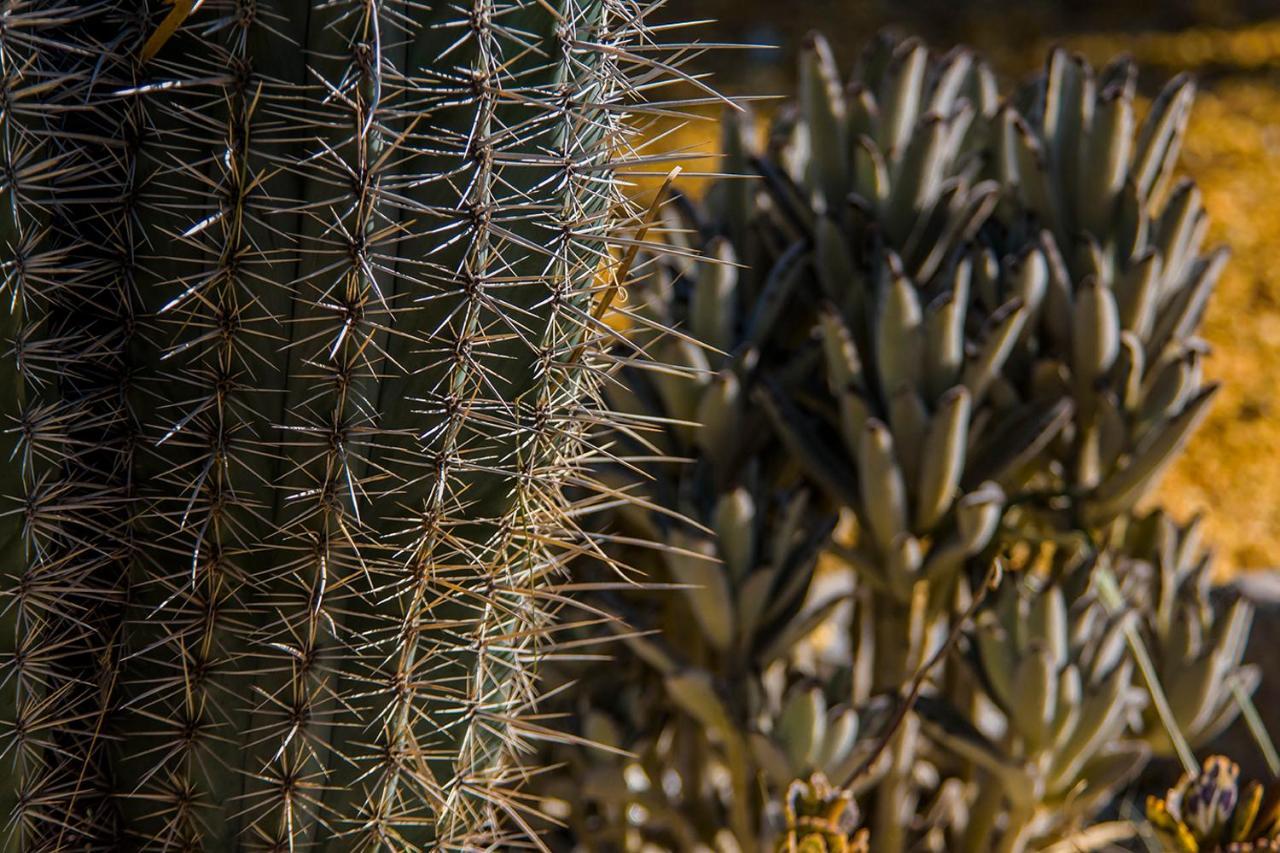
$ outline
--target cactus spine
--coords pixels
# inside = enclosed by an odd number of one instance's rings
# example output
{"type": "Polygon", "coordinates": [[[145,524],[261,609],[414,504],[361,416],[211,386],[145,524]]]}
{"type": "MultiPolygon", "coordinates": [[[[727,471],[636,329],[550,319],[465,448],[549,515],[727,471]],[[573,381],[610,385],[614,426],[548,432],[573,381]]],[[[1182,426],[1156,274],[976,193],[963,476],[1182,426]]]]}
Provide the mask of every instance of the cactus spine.
{"type": "Polygon", "coordinates": [[[19,349],[5,364],[26,379],[5,403],[16,421],[46,412],[70,437],[23,443],[6,479],[10,495],[74,495],[49,535],[16,513],[4,516],[12,562],[51,587],[33,598],[27,576],[6,579],[6,635],[54,657],[50,673],[36,673],[11,650],[6,711],[17,788],[6,794],[13,849],[34,849],[72,807],[60,799],[26,822],[22,799],[45,771],[94,817],[74,829],[88,843],[156,849],[462,849],[503,844],[525,824],[510,758],[536,726],[529,719],[563,559],[581,547],[562,484],[592,453],[584,441],[602,326],[589,313],[598,276],[610,268],[609,239],[629,211],[613,172],[630,155],[624,125],[640,90],[674,73],[646,24],[647,6],[627,0],[473,0],[467,4],[213,0],[197,8],[118,2],[63,3],[55,12],[9,1],[0,57],[6,80],[5,155],[40,167],[5,183],[9,340],[56,351],[57,381],[39,383],[40,360],[19,349]],[[66,262],[32,265],[28,245],[45,231],[66,262]],[[68,730],[33,737],[24,707],[68,730]],[[126,599],[122,611],[83,600],[103,592],[126,599]]]}
{"type": "Polygon", "coordinates": [[[127,546],[126,511],[128,442],[120,386],[128,312],[120,252],[124,235],[109,117],[85,110],[81,98],[94,61],[93,31],[103,15],[100,6],[6,2],[0,32],[0,157],[0,235],[5,247],[0,314],[4,344],[2,375],[6,439],[0,531],[5,565],[0,590],[0,753],[4,757],[0,801],[5,818],[4,850],[67,850],[99,835],[112,822],[101,760],[106,709],[119,630],[118,583],[127,546]]]}

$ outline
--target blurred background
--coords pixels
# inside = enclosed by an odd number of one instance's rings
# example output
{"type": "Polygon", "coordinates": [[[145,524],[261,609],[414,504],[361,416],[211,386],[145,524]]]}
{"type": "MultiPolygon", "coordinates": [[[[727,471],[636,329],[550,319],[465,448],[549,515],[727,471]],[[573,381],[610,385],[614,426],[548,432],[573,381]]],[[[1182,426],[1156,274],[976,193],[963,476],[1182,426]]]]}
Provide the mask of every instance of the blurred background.
{"type": "MultiPolygon", "coordinates": [[[[714,74],[714,86],[733,97],[787,95],[793,83],[795,49],[807,31],[820,28],[831,41],[846,73],[867,37],[886,25],[918,35],[942,52],[961,42],[979,49],[1004,74],[1015,78],[1037,71],[1051,45],[1062,44],[1099,64],[1119,53],[1130,53],[1143,69],[1143,88],[1149,95],[1174,74],[1188,69],[1202,86],[1183,151],[1184,170],[1198,181],[1213,222],[1211,241],[1229,243],[1234,255],[1206,317],[1204,333],[1213,349],[1205,374],[1225,382],[1212,413],[1176,469],[1167,476],[1160,499],[1181,518],[1205,511],[1207,535],[1218,556],[1217,567],[1222,574],[1280,566],[1280,340],[1280,3],[1275,0],[924,0],[671,0],[666,11],[670,19],[706,18],[712,21],[698,29],[701,41],[750,45],[745,48],[708,49],[690,69],[714,74]]],[[[715,123],[703,120],[672,129],[677,147],[702,154],[715,152],[715,123]]],[[[691,171],[714,169],[714,161],[688,162],[691,171]]],[[[766,115],[775,101],[764,100],[755,108],[766,115]]]]}

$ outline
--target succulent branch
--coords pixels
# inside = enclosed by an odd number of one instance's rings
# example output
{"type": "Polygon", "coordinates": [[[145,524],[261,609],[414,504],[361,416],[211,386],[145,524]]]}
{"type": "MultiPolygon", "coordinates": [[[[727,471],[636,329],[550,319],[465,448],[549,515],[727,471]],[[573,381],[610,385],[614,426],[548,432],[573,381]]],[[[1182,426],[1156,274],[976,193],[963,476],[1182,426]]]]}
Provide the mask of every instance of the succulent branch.
{"type": "MultiPolygon", "coordinates": [[[[1211,594],[1211,555],[1201,547],[1198,517],[1181,526],[1159,510],[1133,519],[1124,539],[1124,560],[1119,563],[1122,588],[1139,618],[1140,628],[1166,691],[1177,726],[1194,748],[1206,744],[1236,718],[1240,710],[1234,692],[1254,693],[1261,678],[1256,666],[1242,664],[1253,615],[1252,606],[1245,600],[1226,602],[1211,594]]],[[[1143,715],[1147,738],[1155,750],[1168,754],[1173,748],[1165,729],[1152,710],[1143,715]]]]}

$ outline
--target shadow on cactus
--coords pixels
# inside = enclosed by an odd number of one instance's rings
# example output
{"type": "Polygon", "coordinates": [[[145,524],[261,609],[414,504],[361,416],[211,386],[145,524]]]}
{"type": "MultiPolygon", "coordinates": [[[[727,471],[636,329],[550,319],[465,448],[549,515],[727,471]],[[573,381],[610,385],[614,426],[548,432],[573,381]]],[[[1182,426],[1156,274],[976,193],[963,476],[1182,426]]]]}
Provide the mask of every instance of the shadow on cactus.
{"type": "Polygon", "coordinates": [[[681,197],[667,209],[669,256],[648,261],[626,367],[611,376],[618,462],[600,473],[619,493],[645,496],[618,511],[602,503],[590,521],[609,560],[589,572],[627,568],[659,589],[612,588],[595,601],[622,622],[606,632],[579,631],[592,662],[559,666],[560,709],[581,732],[607,732],[611,754],[573,743],[550,746],[538,757],[567,767],[538,788],[559,827],[547,837],[593,849],[746,849],[790,843],[786,791],[819,770],[861,807],[875,851],[1101,850],[1136,836],[1131,821],[1096,822],[1153,752],[1186,757],[1235,715],[1258,679],[1240,663],[1249,625],[1249,606],[1213,601],[1193,533],[1140,506],[1201,418],[1214,392],[1199,376],[1206,347],[1195,334],[1226,252],[1202,250],[1206,219],[1194,186],[1175,177],[1193,86],[1175,78],[1138,121],[1136,71],[1126,59],[1097,70],[1060,50],[1050,54],[1043,75],[1007,94],[982,60],[963,48],[938,56],[915,40],[883,36],[867,47],[849,84],[842,82],[824,40],[812,36],[802,52],[799,95],[759,134],[749,113],[725,116],[723,179],[698,202],[681,197]],[[1005,584],[987,601],[986,581],[1004,568],[1005,584]]]}

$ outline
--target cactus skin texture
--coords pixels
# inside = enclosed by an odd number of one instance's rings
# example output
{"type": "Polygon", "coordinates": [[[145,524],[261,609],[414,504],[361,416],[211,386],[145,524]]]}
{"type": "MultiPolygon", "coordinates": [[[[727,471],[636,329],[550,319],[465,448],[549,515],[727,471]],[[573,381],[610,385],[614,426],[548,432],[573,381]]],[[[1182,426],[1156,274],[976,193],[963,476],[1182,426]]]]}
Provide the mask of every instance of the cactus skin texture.
{"type": "Polygon", "coordinates": [[[1280,849],[1280,784],[1266,785],[1253,781],[1241,789],[1239,782],[1240,766],[1222,756],[1211,756],[1205,760],[1199,773],[1186,773],[1163,798],[1152,796],[1148,798],[1146,811],[1148,824],[1172,853],[1258,853],[1280,849]]]}
{"type": "Polygon", "coordinates": [[[631,154],[624,122],[641,99],[638,87],[678,74],[645,23],[649,5],[628,0],[479,0],[456,4],[363,0],[213,0],[197,5],[117,0],[32,4],[9,0],[0,48],[7,97],[2,129],[7,169],[5,191],[6,416],[24,426],[4,480],[9,498],[47,497],[56,529],[43,530],[44,510],[5,513],[5,714],[8,850],[75,842],[104,849],[420,850],[500,847],[527,829],[510,757],[538,727],[530,718],[564,559],[583,547],[562,485],[594,452],[584,442],[604,326],[591,316],[594,287],[609,270],[612,233],[631,214],[613,172],[631,154]],[[38,415],[64,435],[27,429],[38,415]]]}
{"type": "Polygon", "coordinates": [[[107,783],[101,768],[105,703],[119,630],[119,580],[124,568],[128,443],[120,387],[127,314],[126,288],[118,272],[116,227],[122,208],[114,192],[110,138],[101,134],[101,117],[83,110],[81,82],[92,69],[91,27],[101,9],[59,3],[5,2],[0,37],[0,158],[0,238],[5,246],[0,283],[0,322],[4,353],[0,365],[4,439],[0,547],[0,805],[5,823],[0,848],[9,851],[88,849],[112,822],[107,783]]]}

